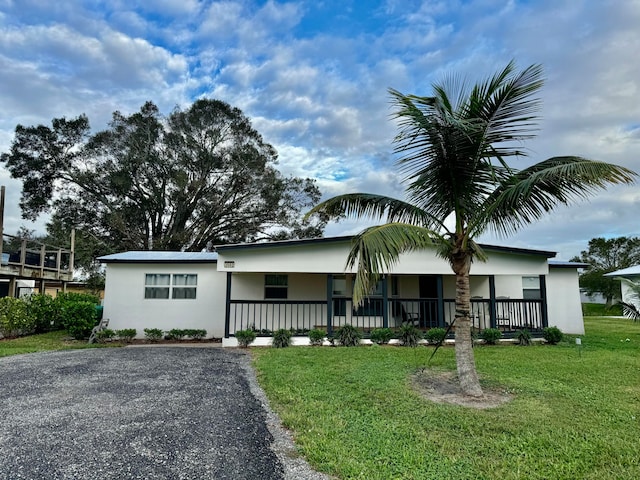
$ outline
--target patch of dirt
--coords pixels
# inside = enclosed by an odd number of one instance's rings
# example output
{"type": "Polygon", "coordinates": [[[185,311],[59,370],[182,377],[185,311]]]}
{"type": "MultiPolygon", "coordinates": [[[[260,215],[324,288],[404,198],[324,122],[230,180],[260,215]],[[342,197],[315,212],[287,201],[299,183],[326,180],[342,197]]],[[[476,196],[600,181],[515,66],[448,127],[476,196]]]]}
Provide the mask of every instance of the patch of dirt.
{"type": "Polygon", "coordinates": [[[460,388],[457,376],[454,372],[424,369],[418,372],[411,377],[411,383],[414,390],[425,398],[433,402],[457,405],[471,408],[482,409],[494,408],[509,402],[513,399],[513,396],[500,389],[493,389],[483,388],[484,396],[479,398],[464,395],[460,388]]]}

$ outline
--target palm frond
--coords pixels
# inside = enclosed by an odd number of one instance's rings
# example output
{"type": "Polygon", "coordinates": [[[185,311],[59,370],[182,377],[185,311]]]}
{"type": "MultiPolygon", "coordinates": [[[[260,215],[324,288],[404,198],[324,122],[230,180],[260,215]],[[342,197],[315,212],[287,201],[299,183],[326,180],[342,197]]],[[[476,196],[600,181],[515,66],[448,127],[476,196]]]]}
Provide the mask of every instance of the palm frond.
{"type": "Polygon", "coordinates": [[[316,213],[322,213],[332,218],[350,217],[367,218],[385,221],[389,223],[397,222],[411,224],[434,229],[442,229],[446,231],[446,227],[441,220],[430,213],[408,202],[381,195],[358,193],[337,196],[318,204],[305,215],[305,219],[316,213]]]}
{"type": "Polygon", "coordinates": [[[628,296],[632,302],[626,302],[622,301],[618,302],[622,307],[623,315],[628,318],[632,319],[634,321],[640,321],[640,282],[635,282],[627,278],[621,277],[614,277],[619,280],[625,285],[626,285],[629,292],[628,296]]]}
{"type": "Polygon", "coordinates": [[[398,261],[402,253],[433,247],[447,241],[445,237],[432,230],[414,225],[402,223],[388,223],[383,225],[367,228],[354,237],[351,249],[347,258],[346,269],[349,270],[356,267],[356,279],[354,283],[353,300],[354,306],[358,306],[371,292],[383,274],[387,273],[398,261]]]}
{"type": "Polygon", "coordinates": [[[579,157],[554,157],[514,173],[478,206],[477,213],[470,227],[471,235],[478,235],[488,228],[500,234],[512,234],[520,228],[537,220],[560,204],[567,205],[584,198],[613,184],[632,184],[638,175],[627,168],[603,162],[589,160],[579,157]]]}

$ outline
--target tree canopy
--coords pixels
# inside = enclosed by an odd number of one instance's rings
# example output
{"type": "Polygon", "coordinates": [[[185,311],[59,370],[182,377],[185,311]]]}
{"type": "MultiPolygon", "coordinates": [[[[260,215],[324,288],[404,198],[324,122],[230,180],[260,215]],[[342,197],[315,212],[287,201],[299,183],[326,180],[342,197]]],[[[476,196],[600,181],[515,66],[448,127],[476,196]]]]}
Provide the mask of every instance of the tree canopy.
{"type": "Polygon", "coordinates": [[[506,162],[526,155],[519,143],[534,136],[540,100],[534,96],[543,85],[542,68],[536,64],[518,72],[512,61],[501,71],[481,82],[471,85],[454,76],[433,86],[433,95],[425,97],[403,94],[395,90],[390,91],[399,128],[395,141],[399,171],[404,177],[407,201],[371,194],[349,194],[332,198],[315,207],[311,212],[322,212],[331,216],[349,215],[387,221],[382,225],[367,228],[355,237],[346,265],[358,267],[354,288],[354,303],[358,303],[371,292],[374,285],[399,259],[403,252],[436,248],[440,255],[448,260],[456,277],[455,324],[455,342],[458,377],[463,391],[468,395],[481,396],[482,392],[476,372],[471,338],[469,277],[472,261],[485,258],[475,239],[487,230],[507,235],[537,220],[558,206],[586,197],[610,184],[631,183],[637,174],[623,167],[577,157],[554,157],[520,170],[506,162]]]}
{"type": "Polygon", "coordinates": [[[91,134],[89,121],[85,114],[73,119],[55,118],[50,126],[17,126],[10,151],[1,157],[13,177],[23,180],[21,205],[24,218],[34,219],[43,213],[50,212],[49,233],[54,237],[67,235],[71,227],[76,227],[80,241],[92,255],[123,250],[204,250],[214,244],[272,239],[316,237],[322,235],[326,221],[320,216],[303,220],[301,212],[319,201],[320,192],[313,179],[283,176],[277,169],[277,152],[252,126],[250,120],[239,110],[222,101],[205,99],[197,101],[185,110],[177,108],[165,118],[151,101],[146,103],[138,111],[128,116],[116,111],[107,129],[91,134]]]}
{"type": "Polygon", "coordinates": [[[590,267],[580,275],[580,287],[584,289],[588,295],[599,293],[604,296],[608,305],[612,303],[613,299],[620,297],[620,282],[610,277],[605,277],[604,274],[640,264],[640,237],[621,237],[606,239],[601,236],[590,240],[588,244],[588,249],[581,252],[580,256],[575,257],[570,260],[590,264],[590,267]]]}

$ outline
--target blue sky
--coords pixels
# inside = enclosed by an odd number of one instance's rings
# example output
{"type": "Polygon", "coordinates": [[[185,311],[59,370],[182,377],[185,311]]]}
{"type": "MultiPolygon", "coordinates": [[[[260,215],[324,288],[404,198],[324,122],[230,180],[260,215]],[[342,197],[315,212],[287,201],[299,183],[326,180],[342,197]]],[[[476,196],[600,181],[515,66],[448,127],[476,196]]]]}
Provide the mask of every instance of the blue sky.
{"type": "MultiPolygon", "coordinates": [[[[573,154],[617,163],[640,171],[640,33],[640,4],[638,0],[600,1],[395,0],[379,1],[257,1],[139,0],[92,1],[0,0],[0,151],[8,150],[16,124],[49,123],[53,117],[88,114],[94,129],[104,128],[114,109],[129,114],[152,99],[165,114],[200,97],[218,98],[242,109],[270,144],[277,148],[283,173],[315,177],[326,196],[359,191],[402,196],[401,180],[395,173],[391,141],[397,129],[390,119],[388,87],[419,95],[429,95],[432,83],[451,71],[479,80],[515,59],[520,67],[540,62],[546,73],[539,138],[526,144],[531,155],[526,162],[540,161],[554,155],[573,154]]],[[[485,242],[553,250],[566,259],[584,249],[589,239],[596,236],[639,235],[640,186],[613,188],[586,203],[556,211],[553,215],[509,238],[482,238],[485,242]]],[[[21,219],[18,204],[20,185],[0,168],[0,182],[7,187],[6,230],[12,234],[21,224],[42,232],[45,218],[33,224],[21,219]]],[[[327,235],[356,233],[363,224],[347,221],[328,226],[327,235]]]]}

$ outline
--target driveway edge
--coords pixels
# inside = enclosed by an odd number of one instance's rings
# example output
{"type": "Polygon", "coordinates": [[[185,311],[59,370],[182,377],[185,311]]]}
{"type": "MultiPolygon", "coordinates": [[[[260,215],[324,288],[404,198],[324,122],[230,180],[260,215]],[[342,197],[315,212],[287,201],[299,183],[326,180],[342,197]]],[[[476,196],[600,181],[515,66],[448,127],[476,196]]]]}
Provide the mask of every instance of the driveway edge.
{"type": "Polygon", "coordinates": [[[296,448],[291,435],[283,426],[279,418],[270,407],[267,397],[264,391],[258,383],[255,371],[251,364],[251,357],[249,353],[245,353],[241,358],[240,364],[245,371],[249,385],[250,391],[262,406],[266,413],[266,425],[273,438],[271,449],[275,454],[283,467],[285,480],[330,480],[335,478],[313,470],[306,460],[299,453],[296,448]]]}

